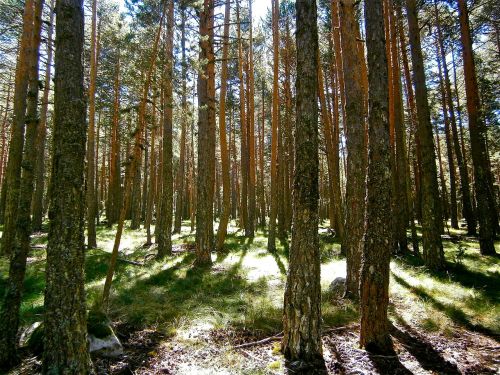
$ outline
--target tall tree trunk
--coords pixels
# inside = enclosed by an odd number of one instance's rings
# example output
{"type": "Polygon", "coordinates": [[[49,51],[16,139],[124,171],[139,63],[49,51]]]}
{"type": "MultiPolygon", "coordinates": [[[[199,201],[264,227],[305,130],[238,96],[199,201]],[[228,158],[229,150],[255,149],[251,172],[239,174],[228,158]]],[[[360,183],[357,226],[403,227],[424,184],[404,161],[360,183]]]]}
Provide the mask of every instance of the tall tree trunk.
{"type": "Polygon", "coordinates": [[[47,117],[51,80],[51,69],[53,52],[53,47],[52,43],[53,37],[55,0],[51,0],[49,11],[50,16],[47,34],[47,51],[43,97],[42,97],[40,113],[40,122],[38,128],[38,133],[36,143],[37,156],[35,176],[36,186],[33,194],[32,221],[32,231],[38,231],[42,229],[42,225],[44,213],[43,201],[45,186],[45,150],[47,131],[47,117]]]}
{"type": "Polygon", "coordinates": [[[227,80],[227,64],[229,44],[230,3],[230,1],[226,0],[225,9],[223,46],[221,78],[220,100],[219,121],[219,132],[220,140],[221,160],[223,195],[223,206],[217,234],[217,252],[223,250],[231,208],[230,163],[226,133],[226,102],[227,80]]]}
{"type": "Polygon", "coordinates": [[[279,106],[279,88],[278,84],[279,52],[279,30],[278,26],[279,16],[279,0],[272,0],[272,7],[273,49],[273,85],[272,110],[271,153],[270,200],[270,209],[268,241],[267,247],[270,252],[274,252],[276,249],[275,239],[276,241],[276,228],[277,206],[278,176],[277,165],[278,157],[277,153],[278,149],[279,106]]]}
{"type": "Polygon", "coordinates": [[[247,86],[249,103],[247,116],[248,120],[248,155],[249,159],[248,198],[248,233],[245,234],[252,239],[255,234],[255,222],[256,200],[256,193],[255,189],[256,185],[256,172],[255,149],[255,132],[254,97],[255,93],[254,82],[253,42],[252,8],[252,0],[249,0],[249,52],[248,77],[248,84],[247,86]]]}
{"type": "Polygon", "coordinates": [[[9,255],[11,250],[14,239],[17,216],[21,171],[21,164],[23,152],[25,129],[26,101],[28,92],[28,84],[30,71],[33,65],[33,46],[32,41],[34,30],[34,14],[35,0],[25,0],[23,19],[23,27],[16,66],[13,111],[9,148],[8,159],[3,187],[6,195],[4,211],[1,216],[4,224],[1,242],[1,250],[3,254],[9,255]]]}
{"type": "Polygon", "coordinates": [[[153,97],[152,116],[151,143],[150,173],[150,184],[149,193],[147,199],[147,203],[145,221],[145,227],[147,235],[146,241],[146,245],[150,246],[152,243],[151,225],[153,217],[154,204],[156,193],[156,187],[157,183],[156,179],[157,175],[156,164],[156,151],[155,147],[157,130],[156,111],[156,96],[153,97]]]}
{"type": "Polygon", "coordinates": [[[487,138],[486,127],[483,116],[478,87],[472,45],[467,4],[465,0],[458,0],[461,37],[463,51],[464,71],[470,134],[472,159],[474,167],[474,178],[477,206],[477,215],[479,223],[479,232],[480,252],[484,255],[491,255],[496,253],[495,250],[494,241],[498,224],[498,218],[494,200],[491,172],[488,163],[488,157],[486,145],[487,138]]]}
{"type": "Polygon", "coordinates": [[[326,374],[326,369],[322,354],[321,331],[321,304],[320,259],[318,228],[318,201],[319,197],[318,184],[318,113],[317,102],[319,61],[316,4],[315,0],[299,0],[295,3],[297,14],[297,23],[296,40],[297,48],[296,111],[297,117],[295,129],[295,164],[293,194],[293,221],[292,238],[284,301],[284,334],[282,349],[292,373],[326,374]],[[296,361],[306,362],[306,369],[298,372],[293,368],[296,361]]]}
{"type": "Polygon", "coordinates": [[[174,0],[167,0],[167,9],[168,13],[167,17],[166,42],[166,59],[164,71],[162,73],[162,81],[164,98],[163,109],[164,114],[163,125],[163,161],[162,165],[163,171],[162,176],[163,180],[161,194],[161,214],[158,221],[159,230],[156,239],[158,246],[157,258],[159,259],[172,254],[172,242],[171,238],[172,232],[173,200],[173,167],[172,163],[173,155],[172,144],[173,132],[173,87],[172,83],[174,62],[173,47],[174,19],[174,0]]]}
{"type": "Polygon", "coordinates": [[[128,205],[129,206],[133,182],[137,167],[141,160],[142,149],[144,146],[141,136],[146,125],[145,116],[145,111],[152,75],[155,65],[161,32],[165,15],[165,2],[164,2],[162,14],[151,53],[151,58],[144,85],[141,100],[139,106],[138,127],[134,133],[134,142],[133,151],[129,158],[125,175],[123,199],[120,209],[117,228],[110,260],[100,303],[100,308],[105,311],[108,309],[111,286],[116,264],[122,234],[128,205]]]}
{"type": "Polygon", "coordinates": [[[383,5],[382,0],[366,0],[365,8],[366,42],[367,46],[369,82],[369,117],[368,121],[369,139],[368,169],[364,242],[360,280],[361,314],[360,337],[360,345],[371,351],[388,352],[392,351],[392,344],[389,334],[389,323],[387,315],[387,310],[389,299],[389,267],[391,251],[389,245],[393,239],[393,231],[387,224],[387,219],[391,214],[391,180],[390,149],[388,115],[388,79],[387,60],[385,51],[383,5]]]}
{"type": "Polygon", "coordinates": [[[196,197],[197,201],[196,220],[196,265],[211,265],[211,252],[214,246],[213,231],[213,207],[215,164],[215,71],[213,45],[214,33],[213,29],[214,21],[214,0],[204,0],[203,7],[200,13],[200,61],[204,62],[198,77],[198,155],[197,192],[196,197]]]}
{"type": "Polygon", "coordinates": [[[441,235],[443,226],[442,217],[442,208],[439,199],[439,195],[436,166],[435,162],[436,158],[434,147],[428,100],[420,38],[420,32],[417,15],[416,0],[406,0],[412,61],[413,65],[418,120],[417,129],[417,134],[420,142],[422,166],[422,222],[423,244],[423,258],[427,266],[432,269],[444,269],[444,256],[441,235]]]}
{"type": "Polygon", "coordinates": [[[88,248],[93,248],[97,247],[96,236],[96,219],[97,203],[94,186],[95,184],[95,98],[98,58],[96,28],[97,30],[97,0],[92,0],[92,11],[90,51],[90,82],[88,94],[88,103],[89,109],[88,128],[87,132],[88,136],[87,151],[87,186],[86,195],[87,217],[87,244],[88,248]]]}
{"type": "Polygon", "coordinates": [[[264,176],[265,174],[264,162],[264,158],[265,140],[264,142],[265,134],[265,120],[266,116],[265,107],[265,100],[264,79],[262,82],[262,110],[261,125],[259,131],[259,166],[260,170],[259,189],[259,198],[261,210],[260,223],[261,227],[265,227],[266,223],[266,215],[265,192],[264,176]]]}
{"type": "Polygon", "coordinates": [[[107,215],[108,227],[117,222],[121,209],[122,202],[121,179],[120,162],[121,158],[120,143],[120,64],[120,53],[118,49],[117,54],[117,59],[115,65],[114,99],[113,108],[112,126],[111,131],[111,144],[109,168],[109,187],[107,207],[107,215]]]}
{"type": "Polygon", "coordinates": [[[247,143],[248,139],[247,134],[246,98],[246,94],[244,82],[244,76],[243,43],[241,33],[240,8],[238,0],[236,3],[237,28],[238,48],[238,64],[239,86],[240,125],[241,167],[241,198],[240,200],[241,204],[240,208],[242,221],[240,221],[240,225],[245,231],[245,235],[247,235],[248,229],[248,186],[249,168],[248,147],[247,143]]]}
{"type": "Polygon", "coordinates": [[[35,145],[39,121],[37,109],[38,103],[38,80],[39,52],[43,5],[43,0],[35,1],[33,31],[31,42],[31,54],[30,59],[33,64],[30,68],[29,85],[27,101],[26,126],[27,124],[26,138],[22,163],[22,174],[20,184],[19,204],[13,244],[10,254],[9,273],[0,315],[0,368],[9,367],[17,361],[16,347],[19,324],[19,312],[21,304],[23,285],[26,268],[27,257],[30,249],[31,219],[31,207],[35,165],[37,158],[35,145]]]}
{"type": "MultiPolygon", "coordinates": [[[[335,229],[341,242],[344,236],[344,214],[340,184],[341,173],[340,172],[339,144],[340,138],[340,121],[339,114],[342,114],[343,121],[345,121],[345,90],[344,75],[341,50],[339,13],[338,6],[339,0],[332,0],[331,4],[333,45],[335,49],[334,62],[332,65],[334,68],[333,76],[335,77],[335,85],[332,81],[332,92],[339,94],[341,106],[339,112],[337,95],[333,95],[333,112],[334,112],[332,125],[333,127],[332,139],[333,153],[333,189],[334,187],[333,195],[335,219],[335,229]]],[[[345,253],[345,248],[341,250],[345,253]]]]}
{"type": "Polygon", "coordinates": [[[460,184],[462,196],[462,214],[467,224],[467,230],[469,235],[476,235],[476,225],[477,225],[471,201],[471,196],[469,178],[466,164],[464,159],[465,155],[461,147],[458,134],[451,87],[448,67],[446,59],[446,54],[444,46],[444,41],[441,29],[437,5],[437,1],[435,1],[435,12],[438,35],[439,51],[439,56],[443,69],[447,104],[449,113],[454,151],[456,156],[460,177],[460,184]]]}
{"type": "Polygon", "coordinates": [[[184,198],[185,190],[186,150],[186,137],[187,117],[188,113],[187,106],[187,88],[186,84],[187,78],[186,43],[185,28],[186,17],[185,12],[185,8],[181,6],[181,41],[182,71],[181,75],[182,85],[182,107],[181,128],[179,164],[177,179],[177,183],[176,208],[174,226],[174,233],[180,233],[181,231],[183,211],[185,201],[184,198]]]}
{"type": "Polygon", "coordinates": [[[395,183],[395,192],[394,199],[396,203],[393,207],[395,208],[394,213],[396,218],[395,239],[400,253],[405,253],[408,251],[406,230],[409,222],[409,212],[407,190],[407,171],[406,148],[403,101],[402,98],[401,75],[401,68],[399,58],[399,52],[397,46],[397,34],[396,19],[394,13],[393,1],[388,1],[389,6],[387,10],[390,22],[389,29],[391,58],[392,66],[392,78],[391,80],[393,87],[392,91],[394,100],[394,114],[393,119],[394,123],[395,159],[395,167],[396,175],[394,179],[395,183]]]}
{"type": "Polygon", "coordinates": [[[50,224],[48,237],[46,275],[44,333],[43,373],[48,374],[62,373],[81,374],[90,373],[90,360],[88,352],[86,319],[85,276],[84,270],[85,254],[84,222],[85,208],[84,179],[86,124],[85,117],[84,72],[82,60],[84,37],[84,16],[82,0],[56,0],[55,85],[53,145],[53,156],[50,192],[50,224]]]}
{"type": "Polygon", "coordinates": [[[347,161],[346,192],[346,224],[343,242],[347,257],[347,270],[345,296],[357,299],[359,294],[359,273],[361,261],[364,214],[364,209],[366,166],[365,135],[365,125],[363,109],[364,91],[361,79],[362,66],[365,62],[358,53],[350,53],[358,48],[356,37],[359,26],[355,18],[355,0],[340,0],[340,21],[342,48],[343,68],[344,72],[346,105],[345,111],[346,115],[345,121],[346,131],[347,161]]]}
{"type": "Polygon", "coordinates": [[[445,89],[443,78],[441,62],[439,55],[439,43],[436,37],[436,47],[440,88],[445,128],[445,137],[448,161],[450,188],[450,210],[451,228],[458,229],[457,203],[456,190],[456,174],[450,127],[450,120],[448,112],[445,89]]]}

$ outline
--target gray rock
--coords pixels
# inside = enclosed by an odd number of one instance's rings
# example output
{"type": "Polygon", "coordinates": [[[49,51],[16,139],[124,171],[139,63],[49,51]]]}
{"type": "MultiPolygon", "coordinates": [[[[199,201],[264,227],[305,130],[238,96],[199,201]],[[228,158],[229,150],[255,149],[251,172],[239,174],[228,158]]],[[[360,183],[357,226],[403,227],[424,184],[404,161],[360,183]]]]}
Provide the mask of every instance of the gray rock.
{"type": "Polygon", "coordinates": [[[123,355],[123,347],[119,340],[110,327],[112,333],[107,336],[102,338],[99,338],[91,334],[88,335],[89,347],[90,352],[101,356],[114,358],[123,355]]]}
{"type": "Polygon", "coordinates": [[[342,277],[336,277],[331,283],[329,287],[329,291],[334,294],[337,295],[341,295],[344,293],[345,289],[345,285],[346,279],[342,277]]]}

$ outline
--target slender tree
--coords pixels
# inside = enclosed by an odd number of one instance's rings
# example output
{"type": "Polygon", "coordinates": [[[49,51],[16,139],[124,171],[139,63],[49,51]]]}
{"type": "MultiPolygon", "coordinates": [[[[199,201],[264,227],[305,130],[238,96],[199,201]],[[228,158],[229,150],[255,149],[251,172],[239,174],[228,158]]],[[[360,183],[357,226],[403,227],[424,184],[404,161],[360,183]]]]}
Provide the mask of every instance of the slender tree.
{"type": "Polygon", "coordinates": [[[163,161],[162,166],[163,170],[162,175],[163,181],[161,194],[161,214],[158,221],[159,228],[156,239],[158,246],[158,252],[157,257],[161,259],[167,255],[171,255],[172,251],[172,247],[171,236],[172,232],[173,196],[173,173],[172,158],[173,154],[172,147],[173,95],[172,89],[173,65],[173,41],[174,19],[174,0],[167,0],[167,6],[166,51],[166,61],[162,79],[164,99],[163,108],[164,112],[163,125],[163,161]]]}
{"type": "Polygon", "coordinates": [[[35,1],[33,32],[30,42],[32,46],[30,59],[34,64],[30,72],[26,119],[27,130],[23,158],[23,164],[20,188],[18,212],[15,230],[15,236],[10,254],[9,273],[6,291],[2,304],[0,316],[0,368],[9,367],[17,361],[16,345],[17,341],[17,333],[19,326],[19,312],[21,304],[24,276],[25,276],[27,258],[30,248],[31,220],[31,207],[35,165],[37,158],[35,145],[39,122],[38,113],[38,93],[39,89],[38,74],[40,38],[42,20],[41,19],[44,2],[41,0],[35,1]]]}
{"type": "Polygon", "coordinates": [[[479,223],[479,238],[481,255],[491,255],[496,253],[495,250],[494,241],[498,224],[498,218],[494,200],[491,172],[488,161],[488,157],[486,143],[487,140],[486,127],[483,116],[477,81],[475,63],[472,46],[472,42],[469,23],[469,16],[466,0],[458,0],[462,48],[463,54],[464,70],[470,138],[471,142],[471,151],[474,170],[474,177],[477,207],[477,215],[479,223]]]}
{"type": "Polygon", "coordinates": [[[13,115],[11,129],[11,136],[9,146],[8,159],[3,186],[2,199],[5,194],[5,203],[1,207],[4,211],[1,216],[4,224],[1,245],[1,249],[3,253],[9,255],[14,239],[18,205],[21,171],[21,164],[23,152],[25,128],[26,102],[28,91],[29,74],[33,64],[31,60],[33,57],[33,46],[32,41],[34,26],[34,14],[35,0],[27,0],[25,3],[23,17],[23,26],[16,66],[15,83],[13,102],[13,115]]]}
{"type": "Polygon", "coordinates": [[[88,94],[89,118],[88,117],[87,169],[87,184],[86,195],[87,217],[87,244],[89,248],[93,248],[97,247],[96,234],[97,201],[94,187],[95,183],[95,97],[98,59],[97,48],[97,0],[92,0],[91,42],[90,63],[90,82],[88,94]]]}
{"type": "Polygon", "coordinates": [[[279,88],[278,84],[279,50],[279,30],[278,26],[279,16],[279,0],[272,0],[272,18],[273,40],[273,83],[272,106],[271,144],[270,198],[270,205],[269,224],[268,243],[267,247],[270,252],[276,251],[276,228],[277,206],[277,198],[278,178],[277,163],[279,115],[279,88]]]}
{"type": "Polygon", "coordinates": [[[217,235],[217,252],[223,249],[231,209],[230,162],[226,133],[226,103],[227,81],[227,64],[229,44],[230,3],[230,1],[226,0],[225,9],[223,45],[221,77],[219,123],[219,130],[221,157],[221,162],[223,193],[223,205],[217,235]]]}
{"type": "Polygon", "coordinates": [[[434,146],[427,91],[420,38],[420,29],[418,23],[416,0],[406,0],[411,52],[413,67],[416,105],[418,118],[417,127],[417,134],[421,148],[422,174],[422,223],[423,245],[423,258],[427,266],[432,269],[444,269],[444,257],[441,236],[443,226],[442,219],[442,209],[439,196],[436,165],[436,157],[434,146]]]}

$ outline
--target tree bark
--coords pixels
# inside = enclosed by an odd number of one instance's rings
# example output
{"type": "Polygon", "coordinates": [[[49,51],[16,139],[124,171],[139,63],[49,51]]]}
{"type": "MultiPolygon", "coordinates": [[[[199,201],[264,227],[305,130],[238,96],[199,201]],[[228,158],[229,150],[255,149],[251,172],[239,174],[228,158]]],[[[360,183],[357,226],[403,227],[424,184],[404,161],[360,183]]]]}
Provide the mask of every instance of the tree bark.
{"type": "Polygon", "coordinates": [[[4,225],[1,243],[1,250],[3,254],[10,255],[11,250],[14,239],[18,205],[21,171],[21,164],[23,152],[25,131],[25,121],[26,103],[28,91],[28,85],[30,70],[33,64],[31,60],[33,57],[33,47],[32,42],[34,23],[34,12],[35,0],[27,0],[24,7],[23,22],[23,27],[16,67],[12,124],[11,127],[11,135],[9,146],[8,159],[3,186],[4,195],[6,194],[4,211],[1,216],[4,225]]]}
{"type": "Polygon", "coordinates": [[[369,97],[369,117],[368,121],[369,139],[368,169],[364,240],[360,281],[360,295],[361,299],[360,310],[361,315],[360,336],[360,345],[370,351],[375,351],[386,353],[392,351],[392,344],[389,333],[389,323],[387,315],[387,310],[389,299],[389,267],[393,234],[392,228],[387,223],[387,219],[391,214],[391,177],[389,127],[388,120],[388,80],[387,59],[385,49],[383,6],[382,0],[366,0],[365,5],[366,38],[368,61],[369,97]]]}
{"type": "Polygon", "coordinates": [[[444,269],[444,256],[441,235],[443,226],[442,217],[442,209],[439,199],[436,164],[435,165],[436,155],[434,149],[432,130],[425,77],[418,22],[416,4],[416,0],[406,0],[409,29],[411,52],[414,73],[415,95],[418,119],[417,128],[417,134],[420,143],[422,167],[422,223],[423,245],[423,260],[430,269],[444,269]]]}
{"type": "Polygon", "coordinates": [[[227,64],[229,44],[230,3],[230,1],[226,0],[225,8],[224,31],[221,78],[220,99],[219,122],[219,131],[220,141],[221,159],[223,198],[223,202],[222,213],[219,222],[217,237],[217,251],[219,252],[223,250],[231,208],[230,163],[226,133],[226,103],[227,81],[227,64]]]}
{"type": "Polygon", "coordinates": [[[269,228],[268,239],[268,243],[267,247],[270,252],[274,252],[276,249],[276,228],[277,206],[278,177],[277,164],[278,139],[279,115],[279,88],[278,84],[279,50],[279,30],[278,26],[279,16],[279,0],[272,0],[273,12],[272,22],[273,32],[273,86],[272,109],[271,144],[271,153],[270,200],[269,228]]]}
{"type": "Polygon", "coordinates": [[[200,51],[199,60],[204,63],[198,76],[198,161],[196,204],[197,204],[196,217],[196,265],[202,266],[211,264],[211,253],[214,246],[213,225],[213,208],[215,165],[215,71],[213,45],[214,34],[213,29],[214,19],[214,0],[204,0],[202,9],[200,13],[200,51]]]}
{"type": "Polygon", "coordinates": [[[483,116],[478,87],[473,53],[468,11],[466,0],[458,0],[461,37],[461,41],[463,49],[464,72],[470,135],[472,160],[474,167],[474,178],[477,206],[477,214],[479,225],[479,232],[480,252],[484,255],[493,255],[496,253],[494,243],[498,222],[498,218],[494,200],[491,172],[488,162],[488,157],[486,145],[487,138],[486,127],[483,116]]]}
{"type": "Polygon", "coordinates": [[[97,247],[96,234],[96,219],[97,203],[94,186],[95,184],[95,98],[98,58],[96,28],[97,30],[97,0],[92,0],[91,40],[90,63],[90,82],[88,94],[89,117],[88,122],[87,165],[87,188],[86,192],[87,224],[87,244],[88,248],[93,248],[97,247]]]}
{"type": "Polygon", "coordinates": [[[359,295],[359,274],[361,259],[364,216],[364,203],[366,188],[365,184],[366,172],[365,127],[363,106],[364,100],[364,90],[362,82],[362,65],[365,64],[358,53],[349,53],[358,49],[356,37],[359,26],[355,18],[355,0],[340,0],[340,20],[343,65],[345,85],[345,94],[346,100],[345,115],[347,158],[346,194],[346,222],[344,240],[344,247],[346,251],[347,270],[345,296],[357,299],[359,295]]]}
{"type": "Polygon", "coordinates": [[[38,133],[36,143],[37,156],[35,178],[36,183],[33,195],[32,220],[32,231],[41,231],[44,214],[43,200],[45,187],[45,156],[47,129],[47,117],[51,80],[51,69],[53,52],[53,47],[52,43],[53,39],[54,17],[55,0],[51,0],[49,11],[50,16],[47,34],[47,51],[43,97],[42,97],[40,113],[40,121],[38,129],[38,133]]]}
{"type": "Polygon", "coordinates": [[[82,60],[84,37],[84,16],[82,0],[56,0],[55,84],[53,150],[49,216],[50,222],[47,251],[44,332],[43,373],[48,374],[62,373],[71,374],[86,374],[90,372],[90,359],[88,355],[84,263],[85,257],[84,218],[85,210],[84,177],[86,125],[85,117],[84,72],[82,60]]]}
{"type": "Polygon", "coordinates": [[[318,201],[319,197],[318,184],[318,112],[317,103],[319,63],[316,4],[315,0],[299,0],[295,3],[297,15],[297,25],[296,38],[297,48],[296,111],[297,117],[295,129],[295,164],[293,194],[293,227],[284,303],[284,335],[282,345],[282,350],[289,364],[298,361],[306,362],[307,369],[299,373],[315,374],[326,373],[326,369],[322,354],[321,333],[321,305],[320,260],[318,228],[318,201]]]}
{"type": "Polygon", "coordinates": [[[172,83],[174,59],[173,50],[174,16],[174,0],[167,0],[167,6],[166,53],[166,61],[162,79],[164,99],[163,140],[163,161],[162,165],[163,171],[162,176],[163,180],[161,194],[161,214],[158,221],[159,230],[156,239],[158,246],[157,258],[159,259],[172,254],[172,242],[171,238],[172,232],[173,200],[173,167],[172,163],[173,155],[172,147],[173,113],[173,87],[172,83]]]}
{"type": "Polygon", "coordinates": [[[31,207],[35,165],[37,158],[35,145],[39,121],[37,109],[39,88],[38,83],[39,51],[41,27],[41,19],[44,1],[39,0],[34,3],[34,11],[33,32],[31,40],[31,51],[34,55],[29,57],[33,64],[30,68],[29,85],[27,103],[26,123],[27,129],[22,164],[22,174],[20,184],[19,202],[17,220],[15,228],[15,236],[10,254],[9,273],[0,315],[0,368],[9,367],[17,361],[16,347],[19,324],[19,312],[21,304],[23,287],[27,258],[30,248],[31,220],[31,207]]]}

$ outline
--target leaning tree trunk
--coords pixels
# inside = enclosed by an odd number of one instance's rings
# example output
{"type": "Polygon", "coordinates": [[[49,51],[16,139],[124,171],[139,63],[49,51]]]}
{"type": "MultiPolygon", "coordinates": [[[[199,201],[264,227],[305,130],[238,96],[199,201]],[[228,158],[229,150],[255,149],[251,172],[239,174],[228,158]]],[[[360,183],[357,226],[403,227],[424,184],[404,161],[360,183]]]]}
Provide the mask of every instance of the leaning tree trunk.
{"type": "Polygon", "coordinates": [[[387,219],[391,214],[391,174],[389,128],[388,117],[388,81],[387,58],[385,51],[383,5],[382,0],[366,0],[365,5],[365,16],[369,79],[369,114],[368,123],[369,139],[368,168],[364,241],[360,281],[360,295],[361,299],[360,310],[361,315],[360,336],[360,345],[371,351],[389,352],[392,348],[392,344],[389,334],[389,324],[387,314],[387,310],[389,299],[389,267],[393,234],[392,228],[387,223],[387,219]]]}
{"type": "Polygon", "coordinates": [[[85,259],[84,218],[85,207],[84,178],[86,123],[85,117],[84,72],[82,60],[84,37],[84,16],[82,0],[57,0],[56,8],[55,77],[53,152],[49,213],[50,223],[47,250],[44,333],[43,373],[57,374],[61,373],[76,374],[86,374],[90,372],[90,361],[87,344],[86,308],[84,263],[85,259]]]}
{"type": "Polygon", "coordinates": [[[318,181],[318,110],[317,103],[318,81],[318,45],[316,0],[298,0],[296,4],[297,18],[296,42],[297,46],[296,112],[295,141],[295,164],[293,194],[293,220],[292,237],[284,301],[284,334],[282,350],[290,366],[294,366],[295,361],[306,362],[308,369],[300,373],[327,373],[322,354],[321,331],[321,296],[320,273],[320,252],[318,232],[318,202],[319,198],[318,181]]]}

